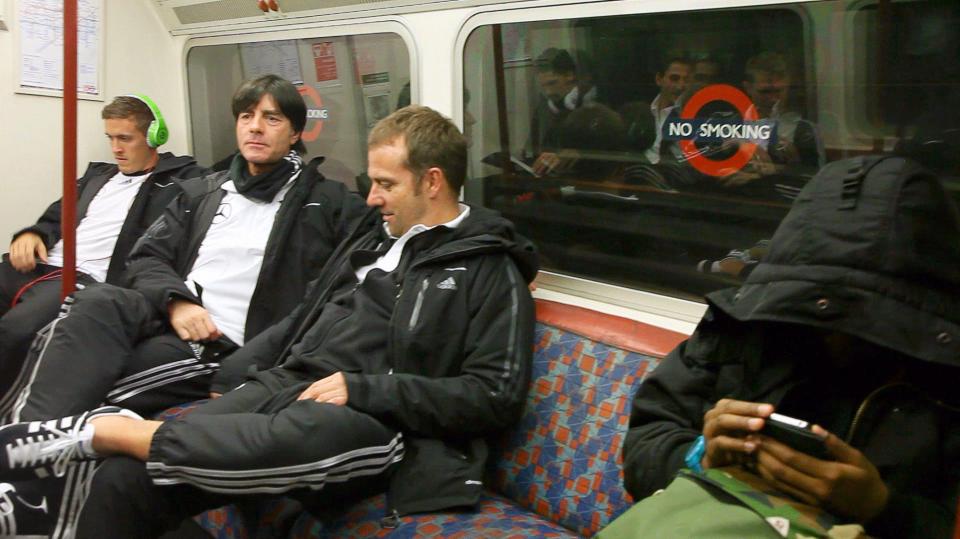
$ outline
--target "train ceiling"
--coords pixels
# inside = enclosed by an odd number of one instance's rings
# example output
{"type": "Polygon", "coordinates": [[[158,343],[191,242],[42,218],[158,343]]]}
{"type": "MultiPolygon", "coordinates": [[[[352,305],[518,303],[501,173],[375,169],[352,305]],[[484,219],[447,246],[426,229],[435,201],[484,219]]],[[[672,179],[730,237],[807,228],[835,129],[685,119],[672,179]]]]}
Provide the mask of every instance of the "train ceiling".
{"type": "Polygon", "coordinates": [[[322,20],[361,16],[371,16],[472,6],[495,3],[505,3],[503,0],[288,0],[153,0],[167,28],[174,34],[190,34],[227,29],[238,30],[247,27],[258,27],[304,23],[313,20],[322,20]]]}

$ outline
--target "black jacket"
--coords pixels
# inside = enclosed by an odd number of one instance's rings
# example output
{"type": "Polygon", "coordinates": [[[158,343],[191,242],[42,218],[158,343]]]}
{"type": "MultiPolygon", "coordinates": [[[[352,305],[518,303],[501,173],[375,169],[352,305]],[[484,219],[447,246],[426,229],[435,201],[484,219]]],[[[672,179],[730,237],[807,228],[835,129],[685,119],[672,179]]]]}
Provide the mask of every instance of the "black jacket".
{"type": "MultiPolygon", "coordinates": [[[[161,153],[156,168],[139,190],[124,221],[111,257],[105,282],[120,285],[127,257],[136,241],[150,225],[162,214],[165,207],[181,192],[180,180],[208,174],[208,170],[197,165],[192,156],[176,156],[170,153],[161,153]]],[[[81,222],[95,196],[108,180],[120,171],[115,163],[92,162],[77,183],[76,226],[81,222]]],[[[15,233],[14,238],[26,232],[32,232],[40,235],[47,249],[52,248],[61,238],[61,211],[62,201],[58,200],[49,206],[36,223],[15,233]]]]}
{"type": "MultiPolygon", "coordinates": [[[[326,180],[316,169],[323,158],[318,158],[305,165],[303,171],[285,196],[273,223],[256,287],[250,302],[245,328],[245,341],[283,318],[301,301],[308,284],[350,229],[351,221],[362,215],[363,202],[338,182],[326,180]]],[[[176,297],[203,304],[183,283],[195,263],[200,247],[225,193],[219,186],[229,180],[227,170],[183,183],[183,193],[172,202],[138,242],[130,255],[128,271],[129,287],[141,292],[165,318],[169,301],[176,297]]]]}
{"type": "MultiPolygon", "coordinates": [[[[390,485],[390,507],[402,514],[474,505],[479,499],[487,450],[483,437],[516,421],[521,413],[530,378],[534,319],[533,305],[527,286],[538,271],[534,247],[514,233],[512,225],[493,211],[473,206],[470,214],[441,244],[406,255],[402,267],[400,292],[392,314],[390,335],[386,335],[391,374],[344,373],[348,390],[348,406],[372,416],[404,433],[405,455],[390,485]]],[[[265,370],[286,359],[286,351],[308,330],[312,318],[331,296],[331,284],[353,252],[379,243],[382,232],[377,211],[341,247],[320,276],[304,304],[287,319],[260,335],[228,360],[214,382],[213,390],[234,388],[250,365],[265,370]]],[[[413,240],[405,248],[415,248],[413,240]]]]}
{"type": "Polygon", "coordinates": [[[801,418],[832,425],[832,430],[864,453],[877,468],[892,494],[882,514],[865,524],[868,534],[883,537],[948,537],[952,529],[960,480],[960,425],[955,386],[960,369],[960,219],[946,191],[933,175],[900,158],[870,158],[831,163],[806,186],[771,241],[771,251],[739,290],[725,290],[707,296],[710,307],[691,338],[674,350],[642,385],[634,401],[624,451],[626,489],[638,500],[667,485],[683,463],[684,455],[703,427],[703,415],[721,398],[770,403],[788,415],[790,409],[820,410],[821,416],[801,418]],[[859,337],[874,354],[851,360],[853,367],[819,360],[808,336],[823,335],[826,330],[859,337]],[[900,382],[890,383],[890,372],[897,372],[900,382]]]}

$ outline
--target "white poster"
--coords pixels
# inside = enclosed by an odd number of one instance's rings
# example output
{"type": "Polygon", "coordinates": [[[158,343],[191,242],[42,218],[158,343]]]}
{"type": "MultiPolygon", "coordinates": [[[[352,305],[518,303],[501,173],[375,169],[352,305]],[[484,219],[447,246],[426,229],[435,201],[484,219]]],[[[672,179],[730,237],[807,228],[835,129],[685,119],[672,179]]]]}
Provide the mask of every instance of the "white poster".
{"type": "Polygon", "coordinates": [[[246,43],[241,45],[241,59],[245,78],[248,79],[267,74],[275,74],[295,84],[302,84],[303,81],[296,40],[285,40],[256,43],[246,43]]]}
{"type": "MultiPolygon", "coordinates": [[[[61,91],[63,78],[63,0],[18,0],[16,21],[19,31],[19,74],[20,90],[27,92],[34,90],[61,91]]],[[[79,0],[77,37],[78,55],[78,93],[95,96],[100,95],[100,67],[103,21],[103,0],[79,0]]]]}

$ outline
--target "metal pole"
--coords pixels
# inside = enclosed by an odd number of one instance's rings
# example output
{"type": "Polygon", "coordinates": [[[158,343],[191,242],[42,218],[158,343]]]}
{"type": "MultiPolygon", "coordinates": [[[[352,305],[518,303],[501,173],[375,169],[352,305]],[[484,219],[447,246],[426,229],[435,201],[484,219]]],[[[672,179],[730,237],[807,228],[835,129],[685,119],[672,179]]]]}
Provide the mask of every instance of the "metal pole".
{"type": "Polygon", "coordinates": [[[514,172],[514,166],[510,159],[509,124],[506,99],[503,46],[501,24],[495,24],[492,28],[495,82],[497,95],[497,114],[499,125],[499,138],[501,153],[501,166],[505,175],[512,176],[514,172]]]}
{"type": "Polygon", "coordinates": [[[76,282],[76,183],[77,89],[77,23],[78,17],[77,0],[65,0],[63,4],[63,107],[63,192],[61,210],[61,231],[63,243],[64,257],[61,298],[65,298],[74,291],[76,282]]]}

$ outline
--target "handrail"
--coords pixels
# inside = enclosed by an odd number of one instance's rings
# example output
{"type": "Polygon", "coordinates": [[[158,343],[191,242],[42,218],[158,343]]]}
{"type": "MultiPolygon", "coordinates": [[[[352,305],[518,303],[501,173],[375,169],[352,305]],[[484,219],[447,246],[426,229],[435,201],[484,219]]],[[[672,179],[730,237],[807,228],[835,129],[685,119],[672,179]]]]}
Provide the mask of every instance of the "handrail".
{"type": "Polygon", "coordinates": [[[61,208],[61,234],[63,242],[63,265],[61,299],[74,292],[76,281],[76,213],[77,191],[76,187],[77,133],[77,27],[78,14],[77,0],[64,0],[63,5],[63,82],[62,86],[63,106],[63,192],[61,208]]]}

